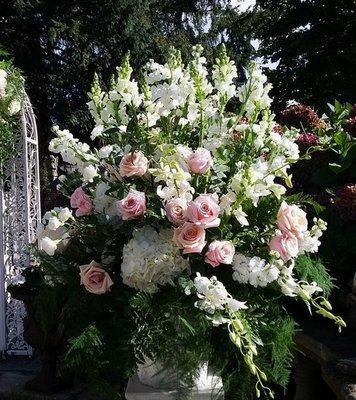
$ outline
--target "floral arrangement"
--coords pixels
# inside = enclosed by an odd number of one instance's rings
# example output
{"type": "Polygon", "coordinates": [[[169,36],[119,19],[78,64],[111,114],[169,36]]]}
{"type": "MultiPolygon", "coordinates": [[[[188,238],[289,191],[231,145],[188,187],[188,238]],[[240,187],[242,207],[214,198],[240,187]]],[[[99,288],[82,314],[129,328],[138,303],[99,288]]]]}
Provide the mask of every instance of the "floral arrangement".
{"type": "Polygon", "coordinates": [[[17,115],[21,109],[24,90],[24,81],[18,69],[13,66],[11,62],[7,61],[0,61],[0,177],[3,173],[3,169],[8,161],[14,153],[13,138],[13,131],[18,123],[17,115]]]}
{"type": "MultiPolygon", "coordinates": [[[[103,342],[109,346],[103,361],[110,359],[114,350],[130,348],[138,361],[148,357],[169,364],[184,377],[187,386],[191,385],[199,362],[208,361],[222,374],[225,388],[250,394],[253,386],[257,395],[274,396],[267,380],[286,386],[295,324],[285,308],[288,299],[299,299],[317,313],[335,322],[340,329],[346,323],[332,312],[327,297],[332,286],[329,276],[316,256],[326,223],[317,218],[309,222],[305,208],[314,203],[305,195],[286,196],[286,187],[291,185],[290,166],[300,160],[296,129],[280,130],[270,109],[269,85],[259,65],[253,62],[245,69],[245,81],[237,87],[238,70],[223,46],[211,70],[207,68],[202,46],[194,46],[190,63],[183,65],[179,51],[173,50],[164,66],[151,60],[135,78],[127,55],[105,92],[95,76],[88,107],[96,125],[90,135],[94,147],[79,141],[69,131],[54,127],[55,138],[50,143],[50,151],[61,156],[67,172],[59,178],[59,189],[69,198],[70,206],[46,212],[39,235],[40,270],[47,285],[76,293],[83,308],[87,303],[88,323],[103,328],[103,342]],[[120,326],[109,324],[120,314],[128,317],[120,326]],[[119,334],[112,338],[108,324],[119,334]],[[100,304],[100,312],[92,311],[100,304]],[[177,346],[183,350],[177,355],[177,346]]],[[[304,154],[317,150],[317,144],[304,154]]],[[[73,355],[73,345],[67,353],[73,355]]]]}

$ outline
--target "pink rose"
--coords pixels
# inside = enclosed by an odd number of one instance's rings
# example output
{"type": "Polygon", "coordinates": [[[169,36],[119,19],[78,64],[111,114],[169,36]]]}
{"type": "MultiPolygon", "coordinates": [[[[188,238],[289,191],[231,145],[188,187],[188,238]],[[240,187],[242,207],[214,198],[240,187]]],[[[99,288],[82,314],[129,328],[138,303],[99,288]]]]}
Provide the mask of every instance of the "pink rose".
{"type": "Polygon", "coordinates": [[[76,189],[75,190],[71,196],[70,200],[70,204],[72,208],[77,208],[76,212],[76,216],[81,216],[90,214],[92,211],[92,202],[89,196],[85,194],[84,190],[80,187],[76,189]]]}
{"type": "Polygon", "coordinates": [[[299,252],[298,239],[294,235],[290,234],[284,232],[280,235],[273,237],[270,242],[269,245],[270,250],[277,251],[280,255],[281,259],[285,262],[297,256],[299,252]]]}
{"type": "Polygon", "coordinates": [[[213,164],[213,159],[212,159],[210,151],[204,148],[199,148],[192,153],[191,153],[189,157],[188,158],[188,166],[190,171],[197,174],[205,174],[210,168],[213,164]]]}
{"type": "Polygon", "coordinates": [[[235,249],[232,243],[228,241],[222,241],[214,240],[209,246],[208,250],[205,255],[205,262],[215,267],[221,264],[231,264],[235,253],[235,249]]]}
{"type": "Polygon", "coordinates": [[[206,244],[205,239],[205,231],[203,227],[193,224],[194,223],[185,222],[183,225],[177,228],[174,228],[174,233],[173,240],[176,245],[181,249],[183,249],[183,254],[194,253],[200,253],[206,244]]]}
{"type": "Polygon", "coordinates": [[[211,194],[203,194],[198,196],[195,200],[189,203],[187,211],[187,217],[189,221],[202,226],[206,228],[219,226],[220,222],[220,218],[218,218],[220,208],[218,204],[215,196],[211,194]]]}
{"type": "Polygon", "coordinates": [[[187,202],[185,199],[179,198],[171,198],[173,199],[167,201],[165,205],[166,214],[169,221],[176,225],[181,225],[185,222],[187,221],[187,202]]]}
{"type": "Polygon", "coordinates": [[[124,155],[119,165],[119,170],[122,177],[131,177],[135,176],[140,177],[144,175],[147,171],[148,165],[148,160],[141,151],[137,151],[124,155]]]}
{"type": "Polygon", "coordinates": [[[93,261],[89,264],[80,266],[80,276],[81,280],[80,283],[85,287],[88,292],[95,294],[103,294],[110,290],[110,287],[114,284],[107,272],[104,271],[99,264],[93,261]]]}
{"type": "Polygon", "coordinates": [[[123,199],[116,202],[117,209],[123,220],[137,219],[141,217],[145,214],[146,210],[146,204],[145,193],[130,189],[128,195],[123,199]]]}
{"type": "Polygon", "coordinates": [[[283,232],[289,232],[295,236],[300,237],[303,232],[307,231],[308,223],[305,212],[295,205],[289,205],[284,201],[283,201],[278,212],[277,217],[277,224],[279,228],[283,232]]]}

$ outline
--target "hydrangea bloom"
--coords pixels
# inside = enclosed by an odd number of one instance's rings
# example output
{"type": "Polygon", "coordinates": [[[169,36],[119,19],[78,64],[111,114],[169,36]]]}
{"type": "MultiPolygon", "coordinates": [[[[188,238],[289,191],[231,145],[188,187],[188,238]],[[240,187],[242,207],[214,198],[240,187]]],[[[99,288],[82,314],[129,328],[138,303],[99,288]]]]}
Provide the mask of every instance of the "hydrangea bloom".
{"type": "Polygon", "coordinates": [[[121,270],[122,278],[124,283],[133,288],[150,293],[155,293],[158,289],[158,285],[172,284],[174,278],[180,274],[189,267],[189,262],[181,256],[179,249],[175,246],[172,240],[172,231],[165,229],[158,232],[152,227],[146,226],[135,231],[131,240],[124,246],[121,270]]]}

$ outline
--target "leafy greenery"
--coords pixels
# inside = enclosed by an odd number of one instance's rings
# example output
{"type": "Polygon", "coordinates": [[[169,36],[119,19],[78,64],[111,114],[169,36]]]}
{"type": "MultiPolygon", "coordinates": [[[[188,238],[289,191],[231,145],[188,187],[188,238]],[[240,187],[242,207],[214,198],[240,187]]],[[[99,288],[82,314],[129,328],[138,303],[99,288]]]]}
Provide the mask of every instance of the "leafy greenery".
{"type": "Polygon", "coordinates": [[[334,286],[332,279],[326,269],[322,263],[319,259],[313,259],[307,255],[303,255],[298,257],[295,264],[295,268],[299,275],[301,280],[310,281],[315,281],[323,290],[325,295],[329,296],[331,291],[334,286]]]}
{"type": "MultiPolygon", "coordinates": [[[[6,88],[0,98],[0,177],[1,177],[10,159],[15,153],[13,133],[15,129],[19,129],[20,121],[17,114],[11,111],[12,105],[16,102],[22,102],[23,96],[23,87],[24,85],[20,70],[14,67],[12,61],[3,59],[5,60],[0,60],[0,69],[7,73],[6,79],[7,83],[6,88]]],[[[6,57],[6,52],[0,51],[0,57],[6,57]]]]}

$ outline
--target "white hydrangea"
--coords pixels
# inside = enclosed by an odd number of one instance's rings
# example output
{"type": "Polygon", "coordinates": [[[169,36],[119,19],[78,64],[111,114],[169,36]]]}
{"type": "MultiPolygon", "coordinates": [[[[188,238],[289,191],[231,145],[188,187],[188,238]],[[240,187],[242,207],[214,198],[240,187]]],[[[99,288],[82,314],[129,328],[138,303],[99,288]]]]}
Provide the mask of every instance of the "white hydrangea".
{"type": "Polygon", "coordinates": [[[158,285],[172,284],[174,278],[189,267],[189,262],[181,256],[180,250],[173,244],[173,230],[165,229],[158,232],[152,227],[146,226],[135,231],[131,240],[124,246],[123,253],[121,272],[124,284],[136,289],[149,293],[155,293],[158,289],[158,285]]]}
{"type": "Polygon", "coordinates": [[[4,69],[0,69],[0,98],[5,96],[5,92],[7,84],[7,73],[4,69]]]}
{"type": "Polygon", "coordinates": [[[265,260],[258,257],[247,257],[241,254],[235,254],[232,265],[234,271],[232,276],[234,280],[245,284],[249,284],[255,287],[264,287],[268,284],[278,279],[280,272],[278,265],[269,263],[265,260]]]}

